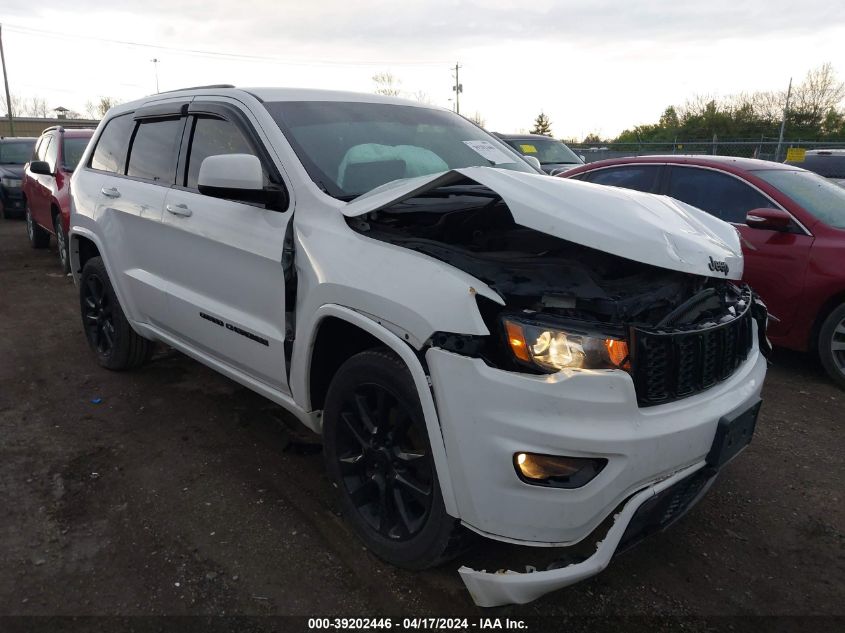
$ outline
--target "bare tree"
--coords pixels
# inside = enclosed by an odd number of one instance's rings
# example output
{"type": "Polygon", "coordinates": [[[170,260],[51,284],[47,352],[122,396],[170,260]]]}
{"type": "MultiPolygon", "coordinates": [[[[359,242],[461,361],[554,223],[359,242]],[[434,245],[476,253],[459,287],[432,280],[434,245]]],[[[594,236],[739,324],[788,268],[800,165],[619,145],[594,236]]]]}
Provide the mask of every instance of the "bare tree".
{"type": "MultiPolygon", "coordinates": [[[[14,116],[23,117],[34,117],[47,118],[50,113],[48,108],[46,99],[40,96],[24,97],[13,94],[11,96],[12,107],[14,116]]],[[[2,99],[2,107],[6,114],[8,114],[8,104],[6,103],[5,94],[0,99],[2,99]]]]}
{"type": "Polygon", "coordinates": [[[472,115],[467,118],[473,122],[480,127],[485,128],[486,126],[486,121],[482,115],[479,111],[475,111],[472,115]]]}
{"type": "Polygon", "coordinates": [[[34,96],[24,101],[25,105],[24,110],[28,116],[42,118],[48,118],[50,112],[47,105],[46,99],[38,96],[34,96]]]}
{"type": "Polygon", "coordinates": [[[401,91],[400,87],[401,81],[388,71],[384,71],[373,75],[372,79],[376,85],[374,92],[377,94],[388,96],[399,96],[401,91]]]}
{"type": "Polygon", "coordinates": [[[813,123],[821,123],[829,111],[836,109],[845,97],[845,82],[839,81],[830,63],[826,63],[821,66],[809,71],[803,82],[794,89],[793,105],[790,109],[799,112],[813,123]]]}
{"type": "Polygon", "coordinates": [[[429,95],[425,91],[419,90],[410,95],[412,99],[413,99],[419,102],[430,106],[433,102],[429,95]]]}
{"type": "Polygon", "coordinates": [[[99,119],[105,116],[109,109],[119,103],[114,97],[102,96],[95,100],[87,100],[85,106],[85,112],[90,119],[99,119]]]}
{"type": "MultiPolygon", "coordinates": [[[[24,99],[15,94],[11,94],[11,107],[13,116],[23,116],[22,112],[23,110],[23,103],[24,99]]],[[[4,112],[4,116],[8,116],[9,112],[9,105],[6,100],[5,93],[1,93],[0,96],[0,103],[4,112]]]]}

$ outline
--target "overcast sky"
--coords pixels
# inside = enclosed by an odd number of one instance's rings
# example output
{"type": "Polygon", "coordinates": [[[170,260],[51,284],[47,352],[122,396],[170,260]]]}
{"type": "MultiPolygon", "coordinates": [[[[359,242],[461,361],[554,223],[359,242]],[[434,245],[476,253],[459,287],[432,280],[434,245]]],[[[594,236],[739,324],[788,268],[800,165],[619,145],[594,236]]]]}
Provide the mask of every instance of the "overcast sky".
{"type": "Polygon", "coordinates": [[[590,132],[612,137],[626,127],[655,121],[668,104],[681,104],[694,94],[725,95],[742,91],[784,89],[791,75],[799,81],[809,69],[830,61],[841,78],[845,78],[845,14],[833,0],[482,0],[456,3],[443,0],[404,0],[392,3],[363,0],[256,0],[114,0],[105,4],[89,0],[2,0],[3,39],[12,94],[45,97],[51,108],[60,105],[82,112],[87,99],[105,94],[125,101],[155,92],[154,58],[158,58],[160,90],[207,83],[312,87],[372,92],[372,74],[387,70],[399,78],[406,94],[424,92],[435,104],[452,108],[452,65],[461,61],[461,113],[480,112],[490,130],[511,132],[528,129],[541,108],[550,116],[555,136],[581,138],[590,132]],[[149,46],[126,45],[102,40],[120,40],[149,46]]]}

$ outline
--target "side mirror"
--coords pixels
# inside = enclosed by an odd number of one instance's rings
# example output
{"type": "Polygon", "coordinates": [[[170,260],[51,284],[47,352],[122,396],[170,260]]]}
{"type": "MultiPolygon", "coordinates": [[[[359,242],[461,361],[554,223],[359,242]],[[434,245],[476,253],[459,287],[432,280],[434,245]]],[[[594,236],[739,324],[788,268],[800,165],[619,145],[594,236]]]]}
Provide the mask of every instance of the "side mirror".
{"type": "Polygon", "coordinates": [[[578,155],[578,156],[582,162],[582,163],[586,163],[586,159],[585,155],[581,154],[578,155]]]}
{"type": "Polygon", "coordinates": [[[248,154],[225,154],[206,157],[201,164],[198,177],[198,189],[202,194],[214,197],[252,202],[267,202],[268,194],[264,187],[264,180],[261,162],[256,156],[248,154]]]}
{"type": "Polygon", "coordinates": [[[746,224],[750,227],[758,229],[770,230],[783,232],[788,231],[792,224],[792,218],[788,213],[780,209],[772,208],[758,208],[748,212],[746,216],[746,224]]]}
{"type": "Polygon", "coordinates": [[[536,157],[528,155],[523,155],[524,160],[537,170],[542,172],[542,167],[540,161],[536,157]]]}
{"type": "Polygon", "coordinates": [[[31,161],[29,165],[29,169],[31,173],[42,175],[52,175],[49,165],[46,161],[31,161]]]}

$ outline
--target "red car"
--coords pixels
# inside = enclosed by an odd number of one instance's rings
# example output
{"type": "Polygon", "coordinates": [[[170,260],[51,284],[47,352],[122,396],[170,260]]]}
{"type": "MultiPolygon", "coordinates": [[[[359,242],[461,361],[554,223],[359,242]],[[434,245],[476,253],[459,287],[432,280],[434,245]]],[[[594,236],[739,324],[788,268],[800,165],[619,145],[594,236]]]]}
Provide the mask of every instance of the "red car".
{"type": "Polygon", "coordinates": [[[70,205],[69,189],[71,175],[94,132],[94,129],[66,129],[59,127],[46,128],[36,143],[33,155],[24,170],[22,189],[28,236],[33,248],[45,248],[49,246],[51,235],[55,235],[61,264],[65,273],[70,272],[67,235],[69,227],[70,205]]]}
{"type": "Polygon", "coordinates": [[[768,333],[773,344],[796,350],[816,352],[826,370],[840,386],[845,387],[845,189],[813,173],[794,166],[752,159],[717,156],[684,156],[669,155],[613,159],[591,163],[566,172],[561,177],[667,195],[701,209],[736,226],[741,236],[745,261],[743,278],[762,296],[772,315],[768,333]]]}

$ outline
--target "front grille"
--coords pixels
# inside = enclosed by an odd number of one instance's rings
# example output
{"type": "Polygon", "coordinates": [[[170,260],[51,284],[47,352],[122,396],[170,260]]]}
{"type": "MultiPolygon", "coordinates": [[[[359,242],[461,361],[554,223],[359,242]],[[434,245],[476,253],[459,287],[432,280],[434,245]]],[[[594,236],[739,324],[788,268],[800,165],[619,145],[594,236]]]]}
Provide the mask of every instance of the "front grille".
{"type": "Polygon", "coordinates": [[[699,470],[643,503],[632,518],[617,548],[617,554],[625,551],[649,535],[667,528],[684,514],[690,507],[713,475],[714,471],[705,468],[699,470]]]}
{"type": "Polygon", "coordinates": [[[632,343],[631,359],[633,377],[640,406],[651,406],[677,400],[700,392],[731,376],[739,365],[747,358],[753,343],[751,300],[749,295],[746,301],[746,310],[730,322],[698,330],[670,332],[654,332],[632,327],[631,339],[632,343]]]}

